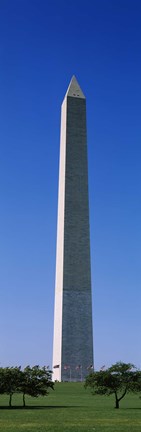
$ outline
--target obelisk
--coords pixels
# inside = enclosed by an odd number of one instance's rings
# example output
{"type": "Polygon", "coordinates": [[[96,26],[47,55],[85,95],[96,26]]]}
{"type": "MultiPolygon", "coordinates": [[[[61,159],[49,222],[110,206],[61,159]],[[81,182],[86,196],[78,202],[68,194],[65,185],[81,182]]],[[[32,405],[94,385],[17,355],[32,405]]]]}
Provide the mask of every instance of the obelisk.
{"type": "Polygon", "coordinates": [[[61,121],[60,156],[59,179],[58,214],[57,237],[56,270],[55,304],[54,319],[53,364],[53,379],[60,381],[83,381],[89,370],[93,365],[93,346],[92,323],[91,269],[90,256],[89,202],[88,195],[88,175],[87,152],[86,115],[86,99],[75,77],[73,76],[62,104],[61,121]]]}

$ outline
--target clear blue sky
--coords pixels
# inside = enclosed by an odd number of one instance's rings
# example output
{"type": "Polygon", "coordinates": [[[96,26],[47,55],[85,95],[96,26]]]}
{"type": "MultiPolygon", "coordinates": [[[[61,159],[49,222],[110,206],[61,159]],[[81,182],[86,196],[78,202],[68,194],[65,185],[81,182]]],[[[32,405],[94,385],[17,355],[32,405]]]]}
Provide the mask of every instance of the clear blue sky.
{"type": "Polygon", "coordinates": [[[0,361],[1,365],[51,364],[52,354],[56,237],[60,122],[60,107],[71,78],[75,74],[87,99],[87,109],[91,243],[92,283],[93,287],[93,313],[95,360],[96,368],[119,360],[132,362],[141,367],[140,341],[141,316],[141,122],[141,0],[131,0],[57,1],[33,0],[0,0],[0,7],[0,361]]]}

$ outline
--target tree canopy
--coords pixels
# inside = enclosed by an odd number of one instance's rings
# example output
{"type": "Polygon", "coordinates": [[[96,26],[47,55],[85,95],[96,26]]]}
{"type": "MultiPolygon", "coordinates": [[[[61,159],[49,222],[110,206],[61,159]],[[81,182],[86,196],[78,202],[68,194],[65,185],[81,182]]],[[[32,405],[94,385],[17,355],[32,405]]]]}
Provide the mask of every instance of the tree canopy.
{"type": "Polygon", "coordinates": [[[119,408],[119,403],[125,396],[129,392],[136,392],[141,390],[141,373],[133,364],[129,363],[118,362],[114,364],[109,368],[104,370],[102,369],[99,371],[93,372],[87,376],[85,383],[85,388],[90,387],[93,394],[106,395],[110,395],[115,394],[115,408],[119,408]]]}
{"type": "Polygon", "coordinates": [[[23,406],[25,406],[25,394],[33,397],[44,396],[48,395],[49,391],[48,392],[49,388],[54,389],[54,384],[52,381],[52,372],[45,366],[41,368],[37,365],[33,367],[27,366],[22,371],[21,367],[12,367],[0,368],[0,394],[5,394],[9,395],[9,405],[11,408],[12,402],[12,397],[14,393],[22,393],[23,397],[23,406]]]}
{"type": "Polygon", "coordinates": [[[25,406],[25,396],[26,394],[33,397],[44,396],[48,395],[48,389],[50,388],[54,389],[54,384],[52,381],[52,372],[47,369],[49,368],[45,367],[45,366],[41,368],[37,365],[32,368],[28,365],[22,372],[21,380],[19,389],[21,393],[22,391],[23,397],[23,406],[25,406]]]}

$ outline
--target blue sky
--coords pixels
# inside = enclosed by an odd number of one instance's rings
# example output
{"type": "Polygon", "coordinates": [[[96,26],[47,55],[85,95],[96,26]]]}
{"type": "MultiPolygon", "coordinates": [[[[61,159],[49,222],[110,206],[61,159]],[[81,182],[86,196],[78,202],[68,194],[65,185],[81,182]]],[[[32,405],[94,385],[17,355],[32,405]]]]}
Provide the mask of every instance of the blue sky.
{"type": "Polygon", "coordinates": [[[141,4],[140,0],[101,0],[76,2],[33,0],[1,0],[0,5],[0,298],[0,365],[52,364],[52,353],[56,236],[58,182],[60,118],[60,107],[71,78],[75,74],[87,99],[87,112],[91,241],[91,248],[95,366],[108,365],[119,360],[132,362],[141,368],[140,343],[141,316],[140,312],[141,296],[141,102],[141,4]]]}

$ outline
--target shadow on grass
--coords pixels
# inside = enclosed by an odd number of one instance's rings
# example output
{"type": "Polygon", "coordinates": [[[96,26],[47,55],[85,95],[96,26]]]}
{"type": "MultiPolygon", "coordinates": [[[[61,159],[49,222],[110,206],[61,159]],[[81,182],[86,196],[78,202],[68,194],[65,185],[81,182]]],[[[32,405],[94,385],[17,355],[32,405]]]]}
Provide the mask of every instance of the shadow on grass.
{"type": "Polygon", "coordinates": [[[125,408],[122,407],[122,410],[141,410],[141,407],[133,407],[127,408],[129,407],[125,408]]]}
{"type": "Polygon", "coordinates": [[[39,405],[33,406],[29,405],[28,407],[28,405],[24,407],[22,406],[18,406],[14,405],[16,406],[10,406],[12,407],[6,406],[0,406],[0,410],[27,410],[31,409],[32,410],[36,410],[41,409],[41,410],[58,409],[73,408],[77,408],[81,407],[77,405],[78,406],[72,406],[74,405],[68,406],[62,406],[64,405],[58,406],[43,406],[39,405]]]}

